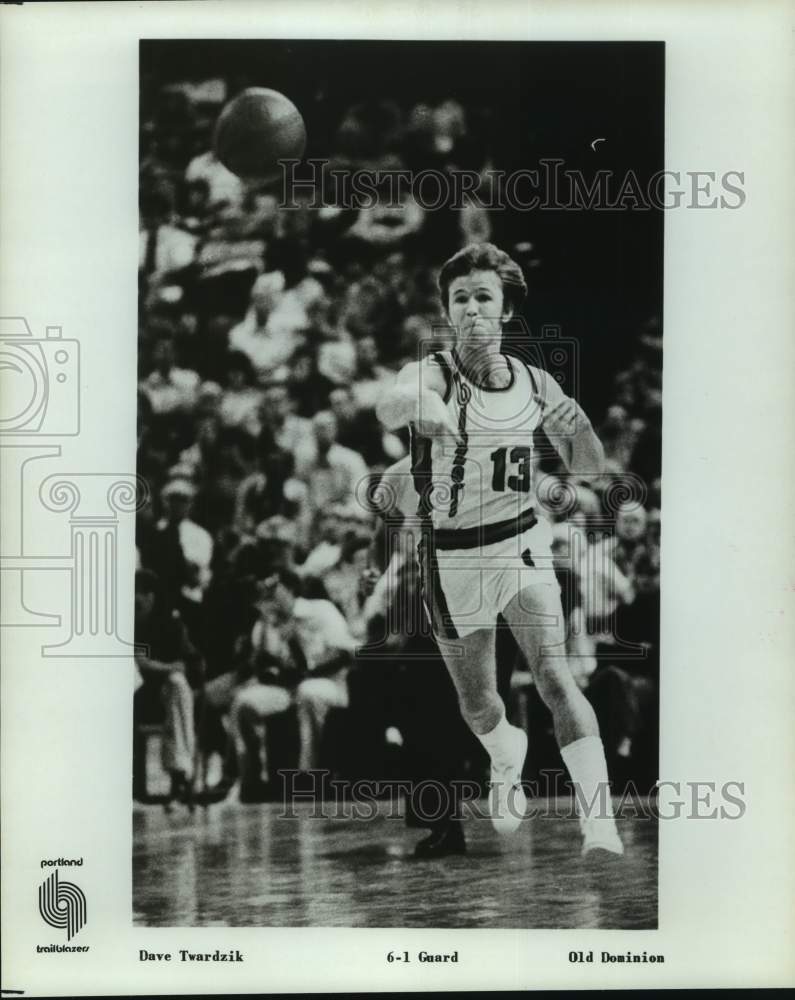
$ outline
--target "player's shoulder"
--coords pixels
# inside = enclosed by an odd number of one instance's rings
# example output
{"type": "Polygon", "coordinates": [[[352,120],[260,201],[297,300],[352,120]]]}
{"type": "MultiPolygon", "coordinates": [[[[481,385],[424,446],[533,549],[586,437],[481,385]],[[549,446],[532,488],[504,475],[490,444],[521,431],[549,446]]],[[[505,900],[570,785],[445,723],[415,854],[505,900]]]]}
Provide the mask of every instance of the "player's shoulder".
{"type": "Polygon", "coordinates": [[[431,377],[435,380],[439,389],[443,388],[442,395],[446,403],[452,393],[453,369],[452,352],[443,350],[439,350],[430,353],[424,360],[431,377]]]}
{"type": "Polygon", "coordinates": [[[446,399],[449,394],[451,381],[451,372],[449,354],[440,351],[431,353],[418,361],[412,361],[403,366],[398,375],[399,382],[406,384],[414,384],[437,391],[446,399]]]}
{"type": "Polygon", "coordinates": [[[514,359],[519,361],[527,372],[533,393],[540,398],[548,402],[559,401],[565,394],[557,381],[544,369],[530,364],[522,359],[514,359]]]}
{"type": "Polygon", "coordinates": [[[435,372],[450,367],[451,363],[451,355],[449,351],[432,351],[419,360],[408,361],[403,365],[398,374],[401,375],[406,372],[422,372],[431,371],[435,372]]]}

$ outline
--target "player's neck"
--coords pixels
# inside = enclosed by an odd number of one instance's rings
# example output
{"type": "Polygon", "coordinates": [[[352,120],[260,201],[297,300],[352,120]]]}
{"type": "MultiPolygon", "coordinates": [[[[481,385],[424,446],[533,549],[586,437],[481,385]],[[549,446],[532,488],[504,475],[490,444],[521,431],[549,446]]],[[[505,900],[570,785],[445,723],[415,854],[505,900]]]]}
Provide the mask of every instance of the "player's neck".
{"type": "Polygon", "coordinates": [[[466,377],[475,384],[496,389],[505,388],[511,383],[512,375],[507,358],[500,352],[499,345],[492,347],[480,344],[471,348],[464,344],[455,346],[453,353],[456,361],[466,377]]]}

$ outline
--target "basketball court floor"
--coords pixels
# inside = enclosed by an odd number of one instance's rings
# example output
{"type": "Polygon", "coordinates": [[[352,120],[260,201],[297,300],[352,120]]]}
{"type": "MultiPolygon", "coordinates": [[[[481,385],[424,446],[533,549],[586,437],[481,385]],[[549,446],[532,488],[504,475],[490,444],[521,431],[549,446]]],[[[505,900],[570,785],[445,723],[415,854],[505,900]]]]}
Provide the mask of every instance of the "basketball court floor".
{"type": "Polygon", "coordinates": [[[610,874],[594,876],[581,863],[578,821],[551,800],[534,800],[534,809],[511,838],[500,838],[486,818],[469,814],[465,820],[468,854],[416,861],[411,851],[425,831],[407,828],[395,805],[379,802],[377,815],[370,820],[355,819],[332,804],[320,811],[309,803],[292,806],[290,819],[280,803],[247,804],[224,802],[197,808],[192,816],[183,805],[167,814],[160,805],[135,806],[133,872],[134,922],[140,926],[180,927],[243,926],[280,927],[594,928],[652,929],[657,926],[657,820],[632,813],[617,820],[627,856],[610,874]]]}

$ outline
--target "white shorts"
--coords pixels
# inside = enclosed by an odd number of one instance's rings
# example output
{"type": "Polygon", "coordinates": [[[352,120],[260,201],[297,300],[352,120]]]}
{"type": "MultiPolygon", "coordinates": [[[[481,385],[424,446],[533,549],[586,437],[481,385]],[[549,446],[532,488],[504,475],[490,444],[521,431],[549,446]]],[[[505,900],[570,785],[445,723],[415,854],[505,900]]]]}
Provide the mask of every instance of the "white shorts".
{"type": "Polygon", "coordinates": [[[496,542],[488,542],[488,526],[480,529],[480,543],[471,546],[472,533],[429,530],[418,545],[423,601],[434,635],[441,639],[460,638],[480,629],[494,627],[498,615],[521,590],[536,583],[560,588],[553,567],[551,526],[545,519],[535,520],[531,511],[521,516],[532,525],[496,542]],[[456,535],[460,534],[467,547],[453,549],[456,535]]]}

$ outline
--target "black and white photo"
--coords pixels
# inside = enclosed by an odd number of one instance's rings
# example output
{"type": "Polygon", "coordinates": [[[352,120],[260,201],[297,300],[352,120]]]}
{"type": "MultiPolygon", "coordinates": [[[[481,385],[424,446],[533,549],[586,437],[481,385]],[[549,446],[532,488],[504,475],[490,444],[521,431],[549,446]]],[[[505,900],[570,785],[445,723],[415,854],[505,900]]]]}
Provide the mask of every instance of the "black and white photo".
{"type": "Polygon", "coordinates": [[[784,986],[792,982],[792,725],[791,423],[793,204],[791,5],[785,1],[687,3],[509,0],[355,5],[348,0],[5,4],[0,11],[0,787],[3,996],[170,995],[784,986]]]}
{"type": "Polygon", "coordinates": [[[137,517],[136,640],[141,643],[134,710],[134,884],[136,920],[147,925],[623,927],[655,927],[656,905],[663,319],[664,46],[660,43],[145,41],[141,42],[138,469],[149,497],[137,517]],[[259,844],[258,860],[229,861],[240,836],[259,844]],[[197,851],[202,878],[186,886],[179,858],[197,851]],[[488,889],[471,892],[472,870],[488,873],[488,889]],[[213,820],[211,835],[199,825],[196,809],[213,820]]]}

